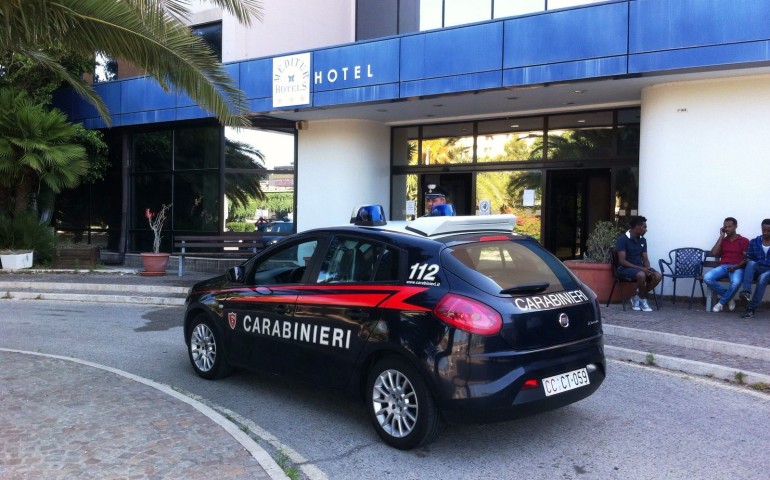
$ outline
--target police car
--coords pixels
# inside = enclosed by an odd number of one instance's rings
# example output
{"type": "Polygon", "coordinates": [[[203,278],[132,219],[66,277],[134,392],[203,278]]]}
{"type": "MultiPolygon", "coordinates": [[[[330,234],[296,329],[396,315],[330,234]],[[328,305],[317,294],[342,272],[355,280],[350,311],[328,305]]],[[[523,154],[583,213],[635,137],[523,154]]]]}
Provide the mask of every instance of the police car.
{"type": "Polygon", "coordinates": [[[226,376],[233,367],[265,371],[347,391],[363,400],[376,432],[388,445],[408,450],[434,440],[444,422],[481,422],[500,421],[561,407],[590,396],[604,381],[606,369],[599,309],[595,295],[534,239],[513,233],[514,215],[464,216],[426,216],[410,222],[385,222],[382,207],[372,206],[357,210],[354,225],[306,231],[288,237],[221,276],[193,285],[186,301],[184,333],[192,366],[198,375],[210,380],[226,376]]]}

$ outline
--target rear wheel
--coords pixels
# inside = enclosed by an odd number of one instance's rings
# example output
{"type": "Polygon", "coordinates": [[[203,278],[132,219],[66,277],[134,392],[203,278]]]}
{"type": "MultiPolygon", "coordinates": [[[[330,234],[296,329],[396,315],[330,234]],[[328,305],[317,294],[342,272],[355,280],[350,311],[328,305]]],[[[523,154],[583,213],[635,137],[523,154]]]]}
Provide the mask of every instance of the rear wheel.
{"type": "Polygon", "coordinates": [[[378,434],[387,444],[399,449],[406,450],[428,444],[438,436],[442,423],[436,404],[421,375],[406,361],[397,357],[388,357],[378,362],[369,373],[367,384],[367,406],[369,415],[378,434]]]}
{"type": "Polygon", "coordinates": [[[191,363],[196,373],[200,376],[207,379],[214,379],[221,378],[229,374],[231,369],[225,360],[225,353],[221,335],[214,326],[212,321],[204,314],[199,314],[193,319],[188,346],[188,352],[191,363]]]}

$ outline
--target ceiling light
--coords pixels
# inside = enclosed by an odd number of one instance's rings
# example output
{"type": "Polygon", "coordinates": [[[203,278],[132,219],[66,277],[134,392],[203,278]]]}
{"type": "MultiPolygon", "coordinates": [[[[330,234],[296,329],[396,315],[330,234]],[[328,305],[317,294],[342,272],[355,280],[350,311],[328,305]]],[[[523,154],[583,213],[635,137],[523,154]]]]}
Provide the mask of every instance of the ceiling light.
{"type": "Polygon", "coordinates": [[[577,94],[581,94],[585,92],[585,90],[574,90],[573,93],[577,94]]]}
{"type": "Polygon", "coordinates": [[[520,126],[517,124],[512,124],[514,125],[510,125],[510,128],[517,128],[520,126]]]}
{"type": "Polygon", "coordinates": [[[578,121],[577,119],[577,123],[584,123],[587,121],[583,119],[579,119],[578,121]]]}

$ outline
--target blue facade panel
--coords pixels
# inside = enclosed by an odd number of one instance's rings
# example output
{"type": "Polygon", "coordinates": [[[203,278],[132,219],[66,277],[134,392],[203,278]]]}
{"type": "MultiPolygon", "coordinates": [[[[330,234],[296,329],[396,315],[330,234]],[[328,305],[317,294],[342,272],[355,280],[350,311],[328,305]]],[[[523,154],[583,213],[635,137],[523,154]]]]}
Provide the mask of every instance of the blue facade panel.
{"type": "MultiPolygon", "coordinates": [[[[239,77],[232,77],[238,79],[240,87],[247,99],[253,99],[268,98],[272,107],[272,59],[260,59],[241,62],[239,64],[239,77]]],[[[265,109],[270,110],[271,108],[265,109]]]]}
{"type": "Polygon", "coordinates": [[[176,96],[164,91],[154,79],[147,77],[141,77],[120,82],[121,86],[121,91],[122,113],[139,112],[160,109],[167,109],[176,107],[177,101],[176,96]]]}
{"type": "Polygon", "coordinates": [[[393,100],[399,98],[399,83],[390,83],[392,84],[355,88],[350,88],[339,90],[316,92],[313,95],[313,99],[312,103],[316,106],[326,106],[346,104],[351,104],[375,101],[393,100]]]}
{"type": "Polygon", "coordinates": [[[448,30],[431,32],[401,38],[400,54],[400,81],[405,82],[499,70],[502,66],[503,28],[501,21],[448,30]]]}
{"type": "Polygon", "coordinates": [[[121,123],[123,126],[148,124],[173,121],[177,120],[176,109],[153,110],[133,113],[128,113],[121,116],[121,123]]]}
{"type": "Polygon", "coordinates": [[[632,55],[629,60],[629,73],[645,73],[679,69],[709,66],[713,67],[733,65],[741,63],[770,62],[770,41],[762,41],[743,44],[722,45],[657,52],[632,55]]]}
{"type": "Polygon", "coordinates": [[[631,54],[677,49],[747,42],[770,39],[770,0],[645,0],[631,2],[629,49],[631,54]]]}
{"type": "Polygon", "coordinates": [[[627,54],[628,21],[628,3],[617,3],[543,14],[509,20],[505,22],[504,68],[518,68],[588,59],[618,56],[627,54]]]}
{"type": "Polygon", "coordinates": [[[313,92],[319,92],[351,88],[358,90],[362,87],[395,83],[399,81],[399,47],[400,43],[398,38],[382,41],[322,50],[314,52],[312,58],[313,75],[311,80],[313,92]]]}
{"type": "Polygon", "coordinates": [[[625,74],[627,70],[627,56],[622,56],[563,63],[511,69],[505,70],[503,77],[503,85],[507,87],[514,86],[537,84],[602,77],[625,74]]]}
{"type": "Polygon", "coordinates": [[[502,71],[494,71],[490,72],[464,75],[457,75],[445,78],[441,78],[408,82],[401,83],[401,97],[406,98],[415,96],[440,94],[497,88],[502,86],[502,71]]]}

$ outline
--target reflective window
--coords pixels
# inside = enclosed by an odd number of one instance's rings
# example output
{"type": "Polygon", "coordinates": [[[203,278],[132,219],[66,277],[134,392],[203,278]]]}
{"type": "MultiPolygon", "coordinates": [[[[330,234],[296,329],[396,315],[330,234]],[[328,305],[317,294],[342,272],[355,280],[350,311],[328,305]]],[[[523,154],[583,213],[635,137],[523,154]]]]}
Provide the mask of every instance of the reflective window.
{"type": "Polygon", "coordinates": [[[135,172],[159,171],[169,171],[172,167],[172,159],[173,131],[167,129],[166,131],[139,133],[134,135],[133,140],[133,149],[131,157],[133,164],[133,168],[135,172]]]}
{"type": "Polygon", "coordinates": [[[419,10],[419,27],[420,31],[435,29],[443,27],[443,0],[421,0],[419,10]]]}
{"type": "Polygon", "coordinates": [[[618,155],[625,157],[634,157],[638,156],[640,145],[640,119],[641,113],[639,109],[620,110],[618,113],[618,131],[617,135],[618,139],[618,155]]]}
{"type": "Polygon", "coordinates": [[[174,170],[186,170],[210,168],[219,168],[221,129],[217,127],[196,127],[192,128],[179,128],[174,131],[174,170]]]}
{"type": "Polygon", "coordinates": [[[502,162],[536,160],[542,160],[543,117],[533,117],[531,118],[518,118],[480,122],[478,126],[477,151],[477,162],[502,162]]]}
{"type": "Polygon", "coordinates": [[[464,24],[487,20],[491,19],[492,4],[491,0],[444,0],[444,27],[464,24]]]}
{"type": "Polygon", "coordinates": [[[614,211],[615,217],[615,223],[619,225],[628,225],[631,216],[638,215],[638,200],[639,178],[639,171],[638,167],[622,167],[615,169],[615,207],[614,211]]]}
{"type": "Polygon", "coordinates": [[[545,0],[494,0],[494,19],[525,14],[534,12],[543,11],[545,8],[545,0]]]}
{"type": "Polygon", "coordinates": [[[423,127],[423,138],[421,146],[419,165],[427,165],[470,163],[473,159],[473,150],[474,140],[472,123],[453,124],[429,126],[423,127]]]}
{"type": "Polygon", "coordinates": [[[591,112],[562,115],[556,115],[549,118],[547,146],[547,159],[552,160],[579,159],[601,157],[608,157],[612,155],[613,119],[611,110],[603,112],[591,112]]]}
{"type": "Polygon", "coordinates": [[[413,219],[417,215],[418,201],[417,195],[418,189],[418,175],[414,174],[392,176],[392,187],[391,220],[398,220],[413,219]]]}
{"type": "Polygon", "coordinates": [[[247,283],[258,285],[266,285],[292,283],[296,283],[300,282],[305,272],[305,267],[310,261],[316,250],[318,243],[316,240],[312,240],[291,245],[279,250],[275,251],[266,258],[261,259],[254,269],[251,278],[247,279],[247,283]]]}
{"type": "Polygon", "coordinates": [[[377,243],[368,241],[341,237],[336,237],[331,244],[321,267],[317,283],[354,283],[384,281],[398,281],[398,256],[396,250],[377,243]]]}
{"type": "Polygon", "coordinates": [[[356,0],[356,26],[357,40],[362,40],[382,37],[394,35],[398,33],[398,0],[356,0]]]}
{"type": "Polygon", "coordinates": [[[218,233],[219,203],[219,174],[218,169],[210,172],[192,173],[182,173],[175,175],[174,196],[174,219],[173,223],[175,231],[206,232],[218,233]]]}
{"type": "Polygon", "coordinates": [[[222,57],[222,26],[221,22],[218,22],[202,25],[192,27],[192,32],[203,40],[218,60],[221,61],[222,57]]]}
{"type": "Polygon", "coordinates": [[[601,3],[607,0],[547,0],[547,9],[551,10],[555,9],[564,8],[595,3],[601,3]]]}
{"type": "MultiPolygon", "coordinates": [[[[136,230],[133,235],[131,246],[131,250],[138,251],[152,251],[154,237],[145,214],[146,209],[156,212],[164,205],[172,204],[172,176],[168,174],[142,174],[133,176],[133,183],[131,212],[133,213],[132,224],[136,230]]],[[[170,233],[173,228],[174,207],[172,207],[162,231],[160,252],[171,252],[171,237],[170,233]]]]}
{"type": "Polygon", "coordinates": [[[394,165],[418,165],[419,130],[418,127],[401,127],[392,129],[393,143],[393,149],[392,156],[394,165]]]}
{"type": "Polygon", "coordinates": [[[539,240],[541,236],[542,176],[542,170],[509,170],[505,171],[479,172],[476,177],[476,203],[478,211],[482,201],[490,202],[489,214],[512,213],[518,218],[515,232],[531,236],[539,240]]]}

